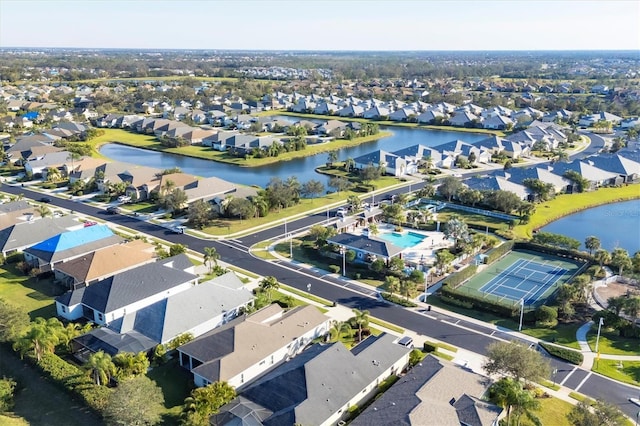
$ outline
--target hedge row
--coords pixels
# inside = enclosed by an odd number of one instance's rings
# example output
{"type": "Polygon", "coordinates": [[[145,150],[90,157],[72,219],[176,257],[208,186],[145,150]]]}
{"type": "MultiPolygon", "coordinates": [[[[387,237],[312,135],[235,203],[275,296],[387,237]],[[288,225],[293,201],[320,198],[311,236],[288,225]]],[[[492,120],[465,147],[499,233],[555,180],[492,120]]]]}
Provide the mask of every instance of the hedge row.
{"type": "Polygon", "coordinates": [[[86,405],[100,413],[105,407],[110,393],[113,391],[105,386],[98,386],[88,377],[87,373],[74,365],[67,362],[55,354],[45,353],[38,364],[32,357],[32,361],[48,376],[68,391],[77,395],[83,400],[86,405]]]}
{"type": "Polygon", "coordinates": [[[440,300],[447,304],[460,307],[467,309],[472,309],[473,307],[473,303],[460,300],[441,294],[440,296],[440,300]]]}
{"type": "Polygon", "coordinates": [[[507,241],[488,252],[485,261],[486,264],[490,264],[494,262],[510,251],[514,248],[514,241],[507,241]]]}
{"type": "Polygon", "coordinates": [[[569,362],[576,365],[581,365],[584,359],[583,354],[577,351],[570,349],[550,344],[543,342],[539,342],[539,345],[542,347],[551,355],[569,362]]]}
{"type": "Polygon", "coordinates": [[[515,242],[514,249],[534,251],[570,259],[577,260],[584,262],[590,262],[594,261],[593,257],[587,253],[576,250],[565,249],[552,246],[548,246],[531,242],[521,242],[515,242]]]}
{"type": "Polygon", "coordinates": [[[445,279],[444,283],[452,288],[456,288],[465,281],[477,273],[477,265],[470,265],[457,272],[452,274],[445,279]]]}
{"type": "Polygon", "coordinates": [[[486,311],[491,312],[503,317],[510,318],[514,317],[519,314],[520,308],[519,306],[511,307],[491,301],[475,295],[464,293],[452,288],[445,284],[441,289],[441,295],[444,297],[471,304],[470,309],[475,308],[486,311]]]}

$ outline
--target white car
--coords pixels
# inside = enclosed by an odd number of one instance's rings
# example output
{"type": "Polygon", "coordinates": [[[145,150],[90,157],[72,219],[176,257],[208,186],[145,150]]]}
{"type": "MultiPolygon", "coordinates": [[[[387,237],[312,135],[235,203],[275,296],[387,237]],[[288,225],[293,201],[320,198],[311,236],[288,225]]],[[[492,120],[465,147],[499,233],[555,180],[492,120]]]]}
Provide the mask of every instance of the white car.
{"type": "Polygon", "coordinates": [[[123,203],[127,203],[131,201],[131,197],[129,196],[123,196],[125,195],[118,197],[118,202],[123,203]]]}
{"type": "Polygon", "coordinates": [[[336,212],[336,216],[339,216],[344,217],[348,214],[348,210],[345,208],[339,208],[336,212]]]}

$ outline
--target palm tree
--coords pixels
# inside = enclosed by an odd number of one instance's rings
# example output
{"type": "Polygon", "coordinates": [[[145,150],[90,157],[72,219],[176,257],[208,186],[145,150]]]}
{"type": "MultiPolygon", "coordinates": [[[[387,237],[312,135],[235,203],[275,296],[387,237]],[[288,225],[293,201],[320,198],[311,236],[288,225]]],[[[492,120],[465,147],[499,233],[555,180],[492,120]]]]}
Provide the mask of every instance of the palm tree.
{"type": "Polygon", "coordinates": [[[61,324],[57,319],[53,318],[48,321],[38,316],[35,321],[31,323],[26,333],[15,342],[13,346],[14,350],[19,351],[21,357],[32,349],[38,362],[40,362],[43,354],[53,352],[55,347],[60,341],[59,334],[52,320],[56,320],[61,328],[61,324]]]}
{"type": "Polygon", "coordinates": [[[392,294],[398,292],[400,289],[400,282],[399,278],[391,275],[387,275],[385,279],[385,288],[392,294]]]}
{"type": "Polygon", "coordinates": [[[533,397],[528,391],[524,390],[521,383],[511,378],[505,377],[494,383],[490,389],[491,400],[498,405],[507,410],[506,424],[510,426],[510,417],[513,408],[518,414],[518,421],[521,415],[531,409],[531,403],[529,399],[533,397]],[[524,395],[526,393],[528,397],[524,395]]]}
{"type": "Polygon", "coordinates": [[[637,318],[640,313],[640,297],[631,297],[626,300],[624,304],[624,311],[629,317],[633,318],[634,326],[637,321],[637,318]]]}
{"type": "Polygon", "coordinates": [[[336,341],[340,340],[341,335],[349,332],[352,330],[350,325],[346,322],[333,320],[329,333],[331,341],[336,341]]]}
{"type": "Polygon", "coordinates": [[[598,250],[600,248],[601,244],[600,240],[595,236],[588,236],[585,240],[585,247],[589,250],[589,254],[592,255],[594,250],[598,250]]]}
{"type": "Polygon", "coordinates": [[[41,204],[36,208],[36,212],[43,218],[48,216],[51,215],[51,211],[46,205],[42,204],[41,204]]]}
{"type": "Polygon", "coordinates": [[[611,257],[608,251],[604,249],[597,249],[594,255],[594,259],[599,263],[600,269],[601,271],[602,269],[604,264],[608,263],[611,261],[611,257]]]}
{"type": "Polygon", "coordinates": [[[218,262],[217,262],[220,257],[220,255],[214,247],[205,247],[204,250],[204,262],[209,265],[209,272],[211,273],[213,269],[213,265],[218,266],[218,262]]]}
{"type": "Polygon", "coordinates": [[[191,425],[208,424],[210,415],[217,413],[220,407],[229,402],[236,396],[235,389],[226,382],[222,381],[217,381],[205,387],[196,388],[192,391],[190,396],[185,399],[181,415],[184,424],[191,425]]]}
{"type": "Polygon", "coordinates": [[[279,284],[276,278],[272,276],[266,276],[260,281],[259,286],[263,291],[267,293],[267,298],[270,303],[272,299],[271,291],[273,290],[277,290],[279,288],[279,284]]]}
{"type": "Polygon", "coordinates": [[[94,382],[98,385],[107,385],[112,377],[117,372],[116,367],[112,360],[111,356],[102,351],[98,351],[90,356],[87,362],[86,367],[93,378],[94,382]]]}
{"type": "Polygon", "coordinates": [[[379,230],[377,224],[373,223],[372,223],[368,225],[369,229],[369,233],[374,236],[378,235],[379,234],[379,230]]]}
{"type": "Polygon", "coordinates": [[[150,364],[148,357],[143,351],[136,354],[129,352],[120,352],[114,356],[112,360],[117,369],[117,373],[119,380],[121,380],[133,376],[137,376],[145,374],[150,364]]]}
{"type": "Polygon", "coordinates": [[[541,426],[540,419],[533,412],[540,408],[540,403],[530,391],[522,389],[514,395],[516,396],[513,406],[514,412],[516,415],[517,425],[520,426],[520,420],[523,413],[534,425],[541,426]]]}
{"type": "Polygon", "coordinates": [[[364,310],[352,309],[355,315],[353,318],[354,323],[358,326],[358,342],[362,341],[362,330],[368,325],[370,312],[368,310],[364,310]]]}
{"type": "Polygon", "coordinates": [[[55,167],[51,167],[47,169],[47,181],[50,182],[57,182],[62,179],[61,178],[61,173],[59,169],[55,167]]]}
{"type": "Polygon", "coordinates": [[[333,163],[337,161],[338,159],[338,155],[337,151],[331,151],[328,153],[327,162],[327,167],[332,167],[333,163]]]}
{"type": "Polygon", "coordinates": [[[165,183],[162,187],[162,195],[166,195],[170,193],[171,191],[175,186],[175,182],[169,179],[167,179],[165,183]]]}
{"type": "Polygon", "coordinates": [[[350,157],[345,160],[345,166],[344,166],[346,171],[349,172],[354,168],[355,168],[355,160],[352,158],[350,157]]]}

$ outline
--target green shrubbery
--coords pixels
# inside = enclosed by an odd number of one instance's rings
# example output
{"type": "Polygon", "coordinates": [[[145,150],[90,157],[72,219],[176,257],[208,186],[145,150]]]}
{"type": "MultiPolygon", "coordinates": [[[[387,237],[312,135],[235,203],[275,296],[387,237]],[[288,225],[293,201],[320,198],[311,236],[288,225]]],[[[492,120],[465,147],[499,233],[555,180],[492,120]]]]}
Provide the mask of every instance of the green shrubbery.
{"type": "Polygon", "coordinates": [[[470,265],[453,274],[446,278],[444,283],[454,289],[458,287],[462,283],[477,273],[477,265],[470,265]]]}
{"type": "Polygon", "coordinates": [[[427,341],[425,341],[423,345],[423,351],[427,353],[432,353],[437,351],[437,346],[427,341]]]}
{"type": "Polygon", "coordinates": [[[584,359],[583,354],[577,351],[543,342],[539,342],[539,345],[545,349],[551,355],[576,365],[581,365],[584,359]]]}
{"type": "Polygon", "coordinates": [[[381,293],[382,298],[392,303],[393,303],[406,307],[416,307],[419,306],[415,303],[409,300],[407,300],[394,294],[389,293],[385,292],[386,293],[381,293]]]}
{"type": "Polygon", "coordinates": [[[89,407],[99,412],[105,408],[111,389],[104,386],[99,386],[93,383],[85,371],[65,361],[57,355],[49,353],[43,354],[39,363],[35,363],[35,358],[31,360],[48,376],[55,382],[70,392],[77,394],[89,407]]]}
{"type": "Polygon", "coordinates": [[[453,299],[459,302],[469,303],[472,305],[468,309],[474,308],[493,313],[506,318],[511,318],[519,313],[519,305],[510,307],[487,299],[483,299],[482,297],[462,292],[451,288],[447,285],[445,285],[440,289],[444,301],[453,299]]]}
{"type": "Polygon", "coordinates": [[[507,241],[488,252],[485,258],[485,264],[490,264],[494,262],[499,259],[507,253],[513,250],[514,246],[514,241],[507,241]]]}

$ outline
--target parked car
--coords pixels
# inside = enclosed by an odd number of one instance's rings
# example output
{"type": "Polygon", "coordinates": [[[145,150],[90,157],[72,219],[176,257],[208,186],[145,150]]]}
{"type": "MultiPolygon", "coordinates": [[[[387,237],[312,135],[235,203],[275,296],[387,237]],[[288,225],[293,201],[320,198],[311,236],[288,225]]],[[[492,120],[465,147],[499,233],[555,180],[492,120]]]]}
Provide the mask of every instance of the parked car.
{"type": "Polygon", "coordinates": [[[121,209],[119,207],[115,206],[111,206],[107,208],[106,211],[107,214],[119,214],[121,213],[121,209]]]}
{"type": "Polygon", "coordinates": [[[339,208],[336,212],[336,216],[344,217],[347,216],[348,212],[349,211],[345,208],[339,208]]]}
{"type": "Polygon", "coordinates": [[[176,226],[172,228],[171,227],[172,232],[178,234],[184,234],[186,227],[182,226],[176,226]]]}
{"type": "Polygon", "coordinates": [[[125,195],[118,197],[118,202],[123,203],[127,203],[131,201],[131,197],[129,196],[123,196],[125,195]]]}
{"type": "Polygon", "coordinates": [[[397,343],[403,346],[410,348],[414,348],[413,341],[413,339],[412,338],[408,336],[405,336],[400,339],[399,339],[397,343]]]}
{"type": "Polygon", "coordinates": [[[52,201],[51,198],[47,197],[42,197],[37,200],[38,201],[44,203],[50,203],[52,201]]]}

